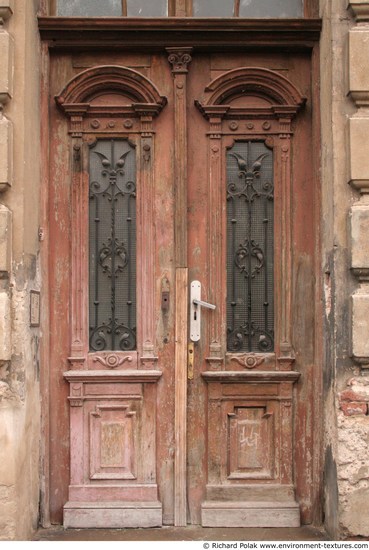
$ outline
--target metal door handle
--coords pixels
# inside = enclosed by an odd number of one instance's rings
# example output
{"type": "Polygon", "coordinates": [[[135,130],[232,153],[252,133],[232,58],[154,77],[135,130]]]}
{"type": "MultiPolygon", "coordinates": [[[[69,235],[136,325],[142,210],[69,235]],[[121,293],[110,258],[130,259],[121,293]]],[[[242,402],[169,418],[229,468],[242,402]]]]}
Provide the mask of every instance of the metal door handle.
{"type": "Polygon", "coordinates": [[[216,306],[205,301],[201,300],[201,283],[198,281],[194,281],[191,283],[190,300],[190,338],[192,342],[196,342],[200,340],[201,332],[201,306],[212,310],[216,309],[216,306]]]}
{"type": "Polygon", "coordinates": [[[207,302],[201,300],[195,299],[193,299],[193,304],[207,308],[212,310],[216,309],[216,306],[207,302]]]}

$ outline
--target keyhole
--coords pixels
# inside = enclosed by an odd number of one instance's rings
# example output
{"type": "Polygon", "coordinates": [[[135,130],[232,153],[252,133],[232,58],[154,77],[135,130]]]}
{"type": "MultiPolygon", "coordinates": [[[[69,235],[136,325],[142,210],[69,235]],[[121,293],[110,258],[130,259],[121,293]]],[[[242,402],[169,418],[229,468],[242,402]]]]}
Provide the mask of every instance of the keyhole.
{"type": "Polygon", "coordinates": [[[194,319],[196,322],[197,318],[197,311],[194,311],[194,319]]]}

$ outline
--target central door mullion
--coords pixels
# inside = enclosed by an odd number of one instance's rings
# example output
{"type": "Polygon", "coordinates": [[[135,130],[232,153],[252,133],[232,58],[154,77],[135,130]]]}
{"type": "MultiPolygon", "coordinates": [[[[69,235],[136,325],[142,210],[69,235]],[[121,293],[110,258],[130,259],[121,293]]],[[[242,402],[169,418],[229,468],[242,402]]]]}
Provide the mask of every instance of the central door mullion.
{"type": "Polygon", "coordinates": [[[188,299],[187,231],[187,118],[186,114],[187,94],[187,74],[190,61],[192,48],[167,48],[169,62],[172,69],[174,88],[174,166],[175,212],[175,255],[176,277],[175,299],[176,307],[175,322],[175,429],[174,502],[174,522],[176,526],[185,526],[187,522],[186,502],[187,498],[186,490],[187,478],[186,462],[187,458],[187,355],[188,328],[187,323],[188,299]]]}

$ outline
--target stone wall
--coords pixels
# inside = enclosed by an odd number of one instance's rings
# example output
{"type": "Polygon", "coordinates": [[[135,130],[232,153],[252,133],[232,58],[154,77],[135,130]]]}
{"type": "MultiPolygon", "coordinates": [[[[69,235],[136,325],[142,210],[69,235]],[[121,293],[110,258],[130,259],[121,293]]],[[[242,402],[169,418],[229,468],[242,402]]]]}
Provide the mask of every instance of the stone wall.
{"type": "Polygon", "coordinates": [[[322,73],[321,102],[322,106],[322,152],[323,274],[325,281],[326,324],[324,338],[326,343],[324,372],[325,390],[325,470],[324,474],[325,524],[332,538],[369,536],[369,517],[366,511],[369,494],[369,455],[367,451],[369,438],[369,418],[368,414],[369,388],[368,366],[369,362],[369,234],[369,89],[368,66],[369,40],[369,0],[354,0],[348,3],[340,0],[321,1],[323,22],[322,55],[321,63],[322,73]]]}
{"type": "Polygon", "coordinates": [[[39,46],[36,17],[38,0],[0,0],[0,16],[2,20],[0,27],[0,335],[0,540],[23,540],[29,538],[38,523],[39,481],[40,409],[38,350],[39,333],[38,322],[38,293],[40,282],[38,263],[38,222],[40,154],[39,147],[39,46]],[[31,321],[31,295],[33,304],[31,321]]]}

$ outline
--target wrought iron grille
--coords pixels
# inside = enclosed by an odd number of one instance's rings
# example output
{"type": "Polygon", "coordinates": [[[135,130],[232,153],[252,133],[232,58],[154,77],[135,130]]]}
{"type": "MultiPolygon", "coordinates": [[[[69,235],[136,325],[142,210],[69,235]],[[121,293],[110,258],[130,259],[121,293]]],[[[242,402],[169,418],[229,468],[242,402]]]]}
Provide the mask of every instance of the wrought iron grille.
{"type": "Polygon", "coordinates": [[[89,338],[91,351],[116,350],[132,350],[136,348],[136,185],[135,181],[136,173],[135,148],[126,140],[112,140],[98,140],[90,150],[89,159],[90,168],[89,201],[89,338]]]}
{"type": "Polygon", "coordinates": [[[245,142],[237,142],[227,152],[227,350],[233,352],[269,352],[274,350],[274,270],[273,261],[274,213],[273,152],[262,142],[249,141],[245,142]]]}

